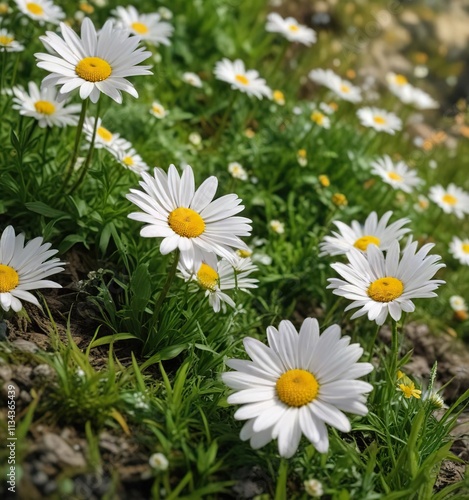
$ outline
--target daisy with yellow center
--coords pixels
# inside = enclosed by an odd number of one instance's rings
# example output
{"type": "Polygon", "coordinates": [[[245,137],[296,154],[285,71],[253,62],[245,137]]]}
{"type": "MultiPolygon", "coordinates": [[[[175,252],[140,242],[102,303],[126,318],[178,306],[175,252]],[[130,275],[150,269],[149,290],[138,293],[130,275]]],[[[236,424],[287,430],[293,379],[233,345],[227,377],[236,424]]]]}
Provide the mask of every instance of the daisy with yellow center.
{"type": "Polygon", "coordinates": [[[73,104],[66,106],[67,102],[58,98],[56,89],[50,88],[40,88],[33,82],[29,82],[27,90],[19,86],[13,88],[13,108],[19,111],[20,115],[31,117],[37,120],[40,128],[58,126],[56,127],[75,126],[78,122],[78,114],[80,110],[80,105],[73,104]]]}
{"type": "Polygon", "coordinates": [[[137,35],[143,40],[150,44],[157,46],[161,44],[168,46],[171,44],[170,39],[174,30],[173,26],[167,22],[161,20],[162,16],[158,13],[143,14],[139,13],[135,7],[131,6],[124,7],[119,6],[112,12],[116,18],[118,27],[129,30],[132,34],[137,35]]]}
{"type": "Polygon", "coordinates": [[[236,392],[228,397],[228,403],[242,406],[234,414],[235,419],[247,421],[241,431],[241,440],[249,440],[254,449],[261,448],[273,439],[278,439],[279,455],[289,458],[295,454],[303,433],[319,452],[327,453],[329,445],[326,423],[342,432],[349,432],[352,428],[343,411],[363,416],[367,414],[365,394],[373,390],[371,385],[357,379],[371,372],[373,368],[370,363],[358,363],[364,351],[358,344],[350,344],[350,337],[341,337],[340,327],[334,324],[320,334],[317,320],[308,318],[303,322],[299,334],[290,321],[281,321],[278,330],[272,326],[267,329],[268,346],[253,338],[244,338],[244,346],[250,360],[230,359],[226,364],[235,371],[222,373],[222,381],[236,392]]]}
{"type": "Polygon", "coordinates": [[[146,223],[139,234],[144,237],[163,237],[160,247],[161,254],[167,254],[179,248],[181,255],[181,262],[188,269],[201,264],[203,251],[210,252],[229,259],[233,253],[232,248],[249,249],[239,237],[249,235],[251,231],[250,220],[236,215],[244,209],[239,198],[234,194],[226,195],[213,202],[218,183],[214,176],[208,178],[196,191],[193,171],[190,166],[186,166],[181,177],[174,165],[170,165],[168,173],[155,167],[153,177],[143,171],[140,184],[144,192],[132,188],[126,198],[139,207],[145,213],[135,212],[130,214],[129,218],[146,223]]]}
{"type": "Polygon", "coordinates": [[[326,129],[330,129],[330,120],[328,116],[318,110],[314,110],[311,115],[310,117],[313,122],[322,127],[326,129]]]}
{"type": "Polygon", "coordinates": [[[19,234],[15,236],[15,232],[12,226],[8,226],[3,232],[0,239],[0,307],[6,311],[12,310],[18,313],[22,308],[21,299],[41,307],[36,298],[29,291],[44,288],[62,288],[59,284],[44,278],[63,271],[62,264],[58,258],[49,259],[58,252],[50,249],[51,245],[43,242],[42,238],[38,237],[24,245],[25,239],[24,234],[19,234]]]}
{"type": "Polygon", "coordinates": [[[3,27],[0,31],[0,52],[19,52],[24,50],[24,46],[17,41],[15,39],[14,35],[9,32],[3,27]]]}
{"type": "Polygon", "coordinates": [[[407,193],[411,193],[415,187],[419,186],[423,181],[418,177],[417,173],[413,171],[402,161],[395,163],[392,160],[388,155],[386,155],[371,163],[373,173],[380,176],[386,184],[390,185],[395,189],[399,189],[407,193]]]}
{"type": "Polygon", "coordinates": [[[192,86],[197,88],[201,88],[203,86],[202,81],[199,76],[195,73],[191,72],[184,72],[182,76],[182,80],[186,83],[192,86]]]}
{"type": "Polygon", "coordinates": [[[48,32],[40,38],[45,46],[53,54],[38,53],[34,55],[39,61],[37,66],[48,71],[50,75],[43,79],[42,87],[60,85],[60,94],[67,94],[78,88],[81,99],[89,98],[94,103],[98,101],[101,92],[107,95],[118,103],[122,102],[122,90],[138,98],[138,94],[133,86],[125,77],[139,75],[150,75],[149,66],[138,66],[152,54],[142,48],[137,48],[136,39],[126,30],[115,28],[112,21],[107,21],[98,33],[89,18],[84,18],[81,29],[81,38],[69,27],[62,22],[60,26],[63,38],[52,32],[48,32]]]}
{"type": "Polygon", "coordinates": [[[469,265],[469,238],[461,239],[455,236],[454,236],[450,244],[449,249],[454,258],[458,260],[461,264],[465,265],[469,265]]]}
{"type": "Polygon", "coordinates": [[[161,119],[165,118],[168,114],[168,112],[162,104],[156,101],[155,100],[152,104],[152,109],[151,107],[150,113],[154,116],[159,119],[161,119]]]}
{"type": "Polygon", "coordinates": [[[393,242],[401,239],[411,229],[403,227],[410,222],[407,218],[400,219],[388,225],[392,215],[392,211],[388,211],[379,219],[377,213],[373,212],[368,216],[363,224],[355,220],[351,222],[350,226],[340,221],[333,221],[339,232],[332,231],[332,236],[325,236],[320,245],[320,256],[331,255],[331,256],[345,254],[353,248],[366,252],[370,244],[378,246],[381,250],[387,250],[393,242]]]}
{"type": "Polygon", "coordinates": [[[320,175],[319,174],[318,179],[320,183],[323,187],[329,187],[330,185],[330,180],[328,176],[326,175],[320,175]]]}
{"type": "Polygon", "coordinates": [[[236,162],[230,162],[228,166],[228,170],[231,175],[233,178],[238,179],[245,181],[248,179],[248,174],[244,168],[240,163],[236,162]]]}
{"type": "Polygon", "coordinates": [[[442,208],[445,213],[452,213],[461,219],[467,214],[469,214],[469,193],[468,193],[455,185],[455,184],[450,183],[446,189],[439,185],[431,187],[429,195],[430,199],[442,208]]]}
{"type": "Polygon", "coordinates": [[[435,255],[427,255],[434,245],[430,244],[425,245],[417,252],[417,241],[407,245],[401,253],[399,243],[395,240],[391,245],[386,255],[374,244],[369,244],[366,255],[354,247],[347,254],[350,264],[335,263],[331,267],[338,272],[343,279],[330,278],[328,288],[333,289],[333,293],[353,301],[345,310],[360,308],[352,315],[352,319],[368,314],[368,319],[382,326],[389,313],[394,321],[398,321],[401,317],[402,312],[413,312],[415,307],[411,299],[420,298],[428,298],[437,296],[434,292],[444,281],[431,279],[439,269],[446,266],[439,262],[441,256],[435,255]]]}
{"type": "Polygon", "coordinates": [[[308,161],[307,157],[307,153],[306,149],[302,148],[297,151],[297,160],[299,164],[301,167],[305,167],[306,166],[308,161]]]}
{"type": "MultiPolygon", "coordinates": [[[[117,156],[119,152],[124,151],[131,148],[131,144],[125,139],[121,138],[119,134],[111,132],[110,130],[103,126],[101,118],[99,118],[96,127],[96,134],[94,142],[94,147],[98,149],[104,148],[117,156]]],[[[83,130],[87,141],[91,144],[93,137],[93,133],[95,126],[95,118],[86,118],[84,123],[83,130]]]]}
{"type": "Polygon", "coordinates": [[[133,147],[122,149],[118,147],[116,148],[109,148],[110,152],[114,155],[121,165],[130,170],[140,175],[142,172],[150,170],[148,166],[139,154],[138,155],[136,151],[133,147]]]}
{"type": "Polygon", "coordinates": [[[325,70],[319,68],[312,70],[309,74],[309,78],[316,83],[324,86],[333,92],[340,98],[347,101],[356,103],[362,100],[360,87],[355,86],[350,82],[341,78],[341,77],[329,69],[325,70]]]}
{"type": "Polygon", "coordinates": [[[244,63],[238,59],[233,62],[225,58],[221,61],[217,62],[214,71],[216,78],[227,83],[231,84],[231,87],[249,95],[255,96],[259,99],[265,97],[270,99],[272,96],[272,91],[267,85],[265,80],[259,76],[259,73],[255,70],[246,70],[244,63]]]}
{"type": "Polygon", "coordinates": [[[258,280],[253,278],[249,277],[252,273],[258,270],[249,257],[242,258],[236,254],[232,254],[229,259],[222,259],[218,261],[214,253],[203,252],[201,264],[195,266],[191,269],[187,268],[182,261],[179,264],[178,268],[183,278],[187,281],[191,281],[196,283],[198,289],[202,289],[214,311],[218,313],[221,310],[226,311],[226,304],[235,309],[236,305],[229,295],[224,292],[235,289],[246,293],[250,289],[257,288],[258,280]]]}
{"type": "Polygon", "coordinates": [[[32,1],[26,0],[14,0],[19,10],[32,19],[39,22],[42,26],[44,23],[59,24],[60,20],[65,19],[65,14],[61,8],[53,3],[51,0],[36,0],[32,1]]]}
{"type": "Polygon", "coordinates": [[[399,384],[399,386],[398,386],[400,390],[403,394],[406,399],[415,398],[420,400],[421,396],[422,391],[415,388],[415,386],[414,382],[410,382],[407,384],[399,384]]]}
{"type": "Polygon", "coordinates": [[[315,43],[317,40],[316,32],[312,29],[299,24],[297,20],[291,17],[283,18],[277,13],[270,13],[267,17],[266,31],[274,33],[278,33],[291,42],[297,42],[309,46],[315,43]]]}
{"type": "Polygon", "coordinates": [[[400,131],[402,128],[402,121],[394,114],[378,108],[370,107],[366,107],[358,110],[357,115],[362,125],[366,127],[376,129],[374,130],[385,132],[389,134],[394,135],[396,131],[400,131]]]}
{"type": "Polygon", "coordinates": [[[284,106],[285,104],[285,97],[283,92],[279,90],[274,90],[272,94],[272,97],[275,103],[281,106],[284,106]]]}

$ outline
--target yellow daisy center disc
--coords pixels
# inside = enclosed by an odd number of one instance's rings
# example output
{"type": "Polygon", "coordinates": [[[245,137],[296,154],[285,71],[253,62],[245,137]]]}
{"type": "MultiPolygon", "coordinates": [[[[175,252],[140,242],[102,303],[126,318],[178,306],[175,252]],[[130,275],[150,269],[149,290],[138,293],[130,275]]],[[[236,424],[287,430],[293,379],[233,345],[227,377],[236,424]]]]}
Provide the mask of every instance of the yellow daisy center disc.
{"type": "Polygon", "coordinates": [[[205,231],[205,222],[199,214],[190,208],[179,207],[171,212],[168,217],[168,223],[170,227],[174,232],[183,237],[194,238],[199,236],[205,231]]]}
{"type": "Polygon", "coordinates": [[[217,272],[210,266],[203,262],[197,273],[197,279],[200,286],[204,289],[214,291],[219,281],[219,276],[217,272]]]}
{"type": "Polygon", "coordinates": [[[103,139],[104,141],[109,142],[112,140],[113,136],[113,135],[110,131],[103,127],[98,127],[97,131],[97,135],[103,139]]]}
{"type": "Polygon", "coordinates": [[[469,255],[469,244],[467,243],[463,243],[462,245],[462,249],[464,253],[468,253],[469,255]]]}
{"type": "Polygon", "coordinates": [[[354,247],[362,251],[366,251],[368,246],[368,245],[373,244],[379,246],[380,242],[380,239],[374,236],[370,235],[365,235],[356,240],[355,244],[354,242],[354,247]]]}
{"type": "Polygon", "coordinates": [[[294,369],[286,372],[277,380],[276,387],[277,395],[282,402],[289,406],[300,407],[309,403],[316,398],[319,389],[319,385],[313,374],[305,370],[299,369],[294,369]]]}
{"type": "Polygon", "coordinates": [[[450,194],[446,193],[442,198],[443,202],[449,205],[450,205],[454,206],[457,202],[457,198],[454,196],[450,194]]]}
{"type": "Polygon", "coordinates": [[[386,123],[386,120],[381,116],[377,115],[373,117],[373,121],[377,124],[378,124],[382,125],[386,123]]]}
{"type": "Polygon", "coordinates": [[[300,29],[299,28],[297,25],[293,24],[290,24],[288,29],[292,32],[296,32],[300,29]]]}
{"type": "Polygon", "coordinates": [[[5,293],[10,291],[15,288],[19,282],[19,276],[17,272],[13,268],[9,266],[0,264],[0,293],[5,293]]]}
{"type": "Polygon", "coordinates": [[[47,101],[43,101],[39,100],[40,101],[36,101],[34,105],[37,112],[43,114],[48,115],[52,115],[55,111],[55,107],[51,102],[47,101]]]}
{"type": "Polygon", "coordinates": [[[9,36],[4,35],[0,35],[0,45],[8,46],[9,45],[14,41],[14,38],[9,36]]]}
{"type": "Polygon", "coordinates": [[[318,124],[318,125],[322,125],[324,121],[325,116],[321,112],[315,111],[314,111],[311,116],[311,120],[318,124]]]}
{"type": "Polygon", "coordinates": [[[347,93],[351,92],[350,91],[350,87],[348,85],[342,84],[341,84],[340,88],[342,92],[347,93]]]}
{"type": "Polygon", "coordinates": [[[239,74],[238,73],[235,77],[235,80],[243,85],[247,85],[249,84],[249,80],[246,76],[239,74]]]}
{"type": "Polygon", "coordinates": [[[367,292],[369,297],[375,301],[380,302],[390,302],[394,300],[402,295],[404,291],[404,284],[399,279],[392,277],[385,277],[374,281],[369,285],[367,292]]]}
{"type": "Polygon", "coordinates": [[[153,112],[158,115],[162,115],[163,113],[164,112],[162,107],[158,105],[154,104],[152,107],[153,112]]]}
{"type": "Polygon", "coordinates": [[[81,78],[87,81],[92,82],[97,82],[106,80],[112,73],[112,69],[108,62],[98,57],[86,57],[78,62],[75,69],[76,74],[81,78]]]}
{"type": "Polygon", "coordinates": [[[388,175],[389,179],[396,181],[402,181],[403,177],[395,172],[389,172],[388,175]]]}
{"type": "Polygon", "coordinates": [[[139,22],[135,22],[131,24],[131,28],[137,33],[141,35],[147,34],[149,30],[147,26],[143,23],[139,22]]]}
{"type": "Polygon", "coordinates": [[[134,164],[133,158],[131,156],[127,156],[122,159],[123,163],[128,166],[133,166],[134,164]]]}
{"type": "Polygon", "coordinates": [[[407,78],[403,75],[399,74],[396,74],[394,80],[395,84],[399,85],[400,86],[406,85],[408,82],[407,78]]]}
{"type": "Polygon", "coordinates": [[[44,14],[44,10],[40,5],[36,3],[31,2],[26,4],[27,11],[28,11],[35,15],[39,15],[39,16],[44,14]]]}

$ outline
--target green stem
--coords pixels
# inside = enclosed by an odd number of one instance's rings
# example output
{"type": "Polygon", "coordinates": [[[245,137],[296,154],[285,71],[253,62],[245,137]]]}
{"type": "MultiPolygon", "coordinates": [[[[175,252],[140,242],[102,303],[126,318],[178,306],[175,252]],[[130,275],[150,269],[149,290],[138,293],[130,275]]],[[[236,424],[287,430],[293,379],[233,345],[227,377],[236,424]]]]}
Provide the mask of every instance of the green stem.
{"type": "Polygon", "coordinates": [[[396,320],[392,320],[392,325],[391,354],[390,373],[390,377],[393,387],[395,384],[398,362],[399,348],[398,329],[396,320]]]}
{"type": "Polygon", "coordinates": [[[87,172],[91,163],[92,158],[94,150],[95,138],[96,138],[97,126],[99,118],[101,100],[98,100],[96,110],[95,120],[94,123],[92,136],[90,146],[84,164],[81,168],[80,176],[73,186],[71,188],[68,194],[71,195],[81,184],[85,178],[87,172]]]}
{"type": "Polygon", "coordinates": [[[289,42],[285,41],[284,40],[282,49],[280,50],[276,60],[275,61],[271,72],[269,76],[269,78],[271,78],[276,74],[279,67],[284,59],[289,46],[289,42]]]}
{"type": "Polygon", "coordinates": [[[73,173],[76,162],[78,155],[78,151],[86,113],[88,102],[88,98],[82,101],[82,106],[76,133],[74,147],[71,159],[65,176],[63,184],[63,188],[66,187],[73,173]]]}
{"type": "Polygon", "coordinates": [[[226,127],[228,118],[231,113],[232,109],[240,91],[233,91],[233,94],[231,99],[226,109],[224,114],[220,125],[215,135],[214,142],[216,144],[218,143],[226,127]]]}
{"type": "Polygon", "coordinates": [[[370,362],[372,358],[373,350],[373,348],[376,342],[377,337],[381,327],[380,325],[377,325],[377,327],[369,345],[368,348],[369,353],[367,361],[370,362]]]}
{"type": "Polygon", "coordinates": [[[18,53],[13,67],[13,69],[12,76],[10,84],[10,87],[12,87],[15,85],[18,68],[20,59],[20,55],[18,53]]]}
{"type": "Polygon", "coordinates": [[[46,127],[43,144],[42,151],[42,160],[45,165],[46,162],[46,156],[48,139],[51,131],[51,129],[50,127],[46,127]]]}
{"type": "Polygon", "coordinates": [[[278,475],[275,494],[275,500],[287,500],[287,481],[288,465],[288,461],[282,458],[279,467],[278,475]]]}

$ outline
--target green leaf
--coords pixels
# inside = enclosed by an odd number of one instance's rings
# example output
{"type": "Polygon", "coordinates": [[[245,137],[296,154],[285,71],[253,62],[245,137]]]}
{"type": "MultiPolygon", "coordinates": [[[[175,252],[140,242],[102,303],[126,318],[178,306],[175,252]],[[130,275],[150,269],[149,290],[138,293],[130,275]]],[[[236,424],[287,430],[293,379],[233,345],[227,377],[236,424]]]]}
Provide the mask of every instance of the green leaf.
{"type": "Polygon", "coordinates": [[[49,218],[56,218],[69,219],[72,217],[65,212],[55,209],[49,206],[42,202],[26,202],[25,205],[27,209],[31,211],[39,214],[49,218]]]}
{"type": "Polygon", "coordinates": [[[147,263],[138,266],[132,276],[130,286],[132,297],[132,309],[135,311],[140,312],[144,311],[151,297],[151,279],[147,263]]]}

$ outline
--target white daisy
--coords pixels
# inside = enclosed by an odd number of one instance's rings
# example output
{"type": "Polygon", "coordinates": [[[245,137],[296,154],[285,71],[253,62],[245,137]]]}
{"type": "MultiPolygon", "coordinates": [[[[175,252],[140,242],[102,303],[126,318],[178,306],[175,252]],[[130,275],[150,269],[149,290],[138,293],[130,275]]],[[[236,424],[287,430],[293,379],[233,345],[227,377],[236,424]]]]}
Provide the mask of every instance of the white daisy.
{"type": "Polygon", "coordinates": [[[34,0],[34,2],[26,0],[15,0],[17,7],[25,14],[32,19],[39,22],[40,26],[46,23],[59,24],[60,20],[65,19],[65,14],[61,8],[53,3],[51,0],[34,0]]]}
{"type": "Polygon", "coordinates": [[[61,85],[60,93],[65,95],[79,87],[80,98],[85,100],[88,96],[93,103],[97,102],[102,91],[118,103],[122,102],[122,90],[138,98],[138,94],[134,87],[125,77],[140,75],[150,75],[149,66],[138,66],[138,64],[149,57],[151,53],[138,46],[140,38],[135,36],[129,36],[128,31],[115,28],[112,21],[107,21],[98,34],[89,18],[84,18],[81,28],[81,38],[70,28],[62,22],[60,26],[63,38],[52,32],[40,37],[47,50],[55,54],[35,53],[36,58],[40,61],[36,64],[51,73],[42,82],[42,86],[50,86],[61,85]]]}
{"type": "MultiPolygon", "coordinates": [[[[113,133],[103,126],[101,118],[98,117],[98,121],[96,127],[96,133],[94,147],[97,149],[105,148],[112,152],[124,151],[131,148],[131,143],[125,139],[121,138],[119,134],[113,133]]],[[[91,144],[96,119],[93,117],[91,118],[86,118],[84,123],[83,130],[87,141],[91,144]]]]}
{"type": "Polygon", "coordinates": [[[17,41],[15,39],[14,35],[9,32],[3,27],[0,31],[0,52],[19,52],[24,50],[24,46],[17,41]]]}
{"type": "Polygon", "coordinates": [[[126,168],[140,175],[144,171],[148,171],[149,167],[142,158],[136,151],[135,149],[131,147],[132,148],[124,150],[120,149],[114,150],[115,149],[110,149],[111,152],[122,165],[126,168]]]}
{"type": "Polygon", "coordinates": [[[167,22],[161,21],[161,15],[157,13],[145,14],[140,14],[135,7],[131,6],[124,7],[119,6],[112,12],[118,21],[117,25],[122,28],[128,29],[132,34],[140,36],[141,39],[151,44],[156,45],[162,44],[170,46],[170,38],[174,30],[173,26],[167,22]]]}
{"type": "Polygon", "coordinates": [[[163,237],[160,247],[161,254],[167,254],[179,247],[184,265],[190,269],[202,261],[202,251],[215,253],[222,257],[229,258],[232,254],[231,248],[247,249],[246,244],[238,236],[247,236],[251,233],[250,219],[234,216],[245,208],[236,194],[228,194],[212,202],[218,185],[216,177],[209,177],[196,191],[192,168],[186,165],[181,178],[174,165],[170,165],[168,175],[161,168],[154,168],[154,178],[144,172],[142,174],[143,180],[139,183],[145,192],[134,189],[126,197],[146,213],[130,213],[129,218],[146,223],[139,233],[144,237],[163,237]]]}
{"type": "Polygon", "coordinates": [[[186,83],[190,85],[199,88],[203,87],[202,86],[202,81],[199,76],[195,73],[191,72],[184,72],[182,76],[182,80],[186,83]]]}
{"type": "Polygon", "coordinates": [[[312,29],[298,23],[298,21],[291,17],[283,18],[277,13],[270,13],[267,17],[266,31],[281,34],[283,37],[292,42],[298,42],[308,46],[314,44],[317,40],[316,32],[312,29]]]}
{"type": "Polygon", "coordinates": [[[313,81],[328,88],[333,91],[336,95],[344,100],[351,102],[359,102],[362,100],[360,88],[353,85],[348,81],[343,79],[339,76],[329,69],[325,70],[319,68],[312,70],[309,74],[309,78],[313,81]]]}
{"type": "Polygon", "coordinates": [[[28,87],[28,91],[19,86],[13,88],[13,92],[15,96],[13,99],[13,108],[19,110],[21,115],[32,117],[38,120],[40,128],[56,126],[63,127],[67,125],[76,125],[78,122],[78,114],[82,106],[74,104],[65,107],[65,102],[59,102],[57,99],[57,91],[52,88],[39,89],[34,82],[29,82],[28,87]]]}
{"type": "Polygon", "coordinates": [[[217,62],[214,71],[216,78],[222,81],[229,83],[233,89],[236,89],[249,95],[253,95],[259,99],[266,97],[270,99],[272,95],[272,91],[267,85],[265,79],[259,77],[259,73],[255,70],[246,70],[243,62],[238,59],[233,62],[226,58],[221,61],[217,62]]]}
{"type": "Polygon", "coordinates": [[[352,315],[352,319],[368,314],[369,321],[375,321],[379,326],[384,323],[389,313],[394,320],[399,321],[402,312],[413,312],[415,307],[411,299],[436,297],[436,293],[432,292],[445,282],[441,280],[431,280],[435,273],[446,265],[439,263],[440,255],[427,255],[434,245],[426,244],[417,253],[417,242],[409,243],[400,254],[399,242],[395,241],[390,245],[386,257],[378,247],[372,244],[368,247],[366,255],[353,247],[347,254],[349,264],[336,263],[331,265],[344,279],[329,278],[330,285],[326,288],[333,288],[333,293],[353,301],[345,310],[361,308],[352,315]]]}
{"type": "Polygon", "coordinates": [[[409,169],[405,162],[401,161],[394,163],[388,155],[384,155],[384,156],[371,163],[373,173],[380,176],[384,181],[386,183],[390,185],[395,189],[399,189],[407,193],[411,193],[414,187],[420,185],[423,181],[418,177],[417,173],[409,169]]]}
{"type": "Polygon", "coordinates": [[[3,232],[0,239],[0,306],[6,311],[13,309],[16,313],[22,309],[21,299],[41,307],[38,301],[29,291],[44,288],[61,288],[60,284],[44,279],[65,269],[58,267],[64,263],[57,258],[47,260],[58,252],[50,249],[50,243],[44,243],[41,237],[35,238],[24,245],[25,239],[24,233],[16,235],[12,226],[8,226],[3,232]]]}
{"type": "Polygon", "coordinates": [[[228,170],[232,177],[237,179],[244,180],[244,181],[248,179],[248,175],[246,171],[243,167],[242,165],[237,162],[230,162],[228,165],[228,170]]]}
{"type": "Polygon", "coordinates": [[[451,308],[455,311],[467,311],[468,309],[467,305],[463,297],[455,295],[456,296],[451,296],[449,300],[451,308]]]}
{"type": "Polygon", "coordinates": [[[363,225],[354,219],[349,226],[340,221],[333,221],[339,232],[332,231],[333,236],[325,236],[319,247],[321,252],[319,256],[329,255],[333,256],[338,255],[345,254],[353,248],[366,252],[370,244],[374,244],[383,250],[387,250],[394,241],[399,240],[407,233],[411,230],[408,228],[403,227],[411,221],[407,218],[402,218],[389,225],[387,225],[392,215],[392,211],[388,211],[379,220],[376,212],[373,212],[368,216],[363,225]]]}
{"type": "Polygon", "coordinates": [[[278,220],[271,220],[269,224],[269,226],[275,233],[280,234],[284,234],[285,230],[285,224],[282,222],[278,220]]]}
{"type": "Polygon", "coordinates": [[[329,129],[331,125],[330,118],[325,114],[318,110],[315,110],[311,113],[310,118],[311,120],[318,125],[326,129],[329,129]]]}
{"type": "Polygon", "coordinates": [[[451,241],[449,249],[451,253],[455,259],[459,260],[460,264],[469,265],[469,238],[461,239],[457,237],[453,237],[452,241],[451,241]]]}
{"type": "Polygon", "coordinates": [[[358,344],[350,344],[350,336],[342,337],[339,325],[332,325],[320,335],[317,319],[306,318],[298,334],[291,321],[281,321],[278,330],[272,326],[267,328],[268,347],[258,340],[250,337],[244,338],[244,346],[251,360],[232,359],[227,361],[227,366],[237,371],[222,373],[224,383],[237,391],[228,397],[228,403],[242,405],[235,413],[235,419],[247,421],[243,427],[240,436],[242,440],[249,440],[254,450],[263,447],[273,439],[278,439],[278,449],[281,456],[291,458],[297,450],[302,434],[322,453],[327,453],[329,445],[326,423],[342,432],[349,432],[352,426],[343,411],[363,416],[368,413],[365,394],[372,390],[372,385],[356,379],[370,373],[374,367],[369,363],[357,363],[364,351],[358,344]]]}
{"type": "Polygon", "coordinates": [[[389,73],[386,77],[390,91],[406,104],[410,104],[421,110],[431,109],[435,109],[439,107],[439,103],[435,100],[426,92],[410,84],[407,80],[405,76],[393,73],[389,73]]]}
{"type": "Polygon", "coordinates": [[[459,218],[463,218],[465,214],[469,214],[469,193],[466,192],[452,183],[451,182],[446,189],[439,185],[434,186],[430,188],[429,197],[430,199],[442,208],[445,213],[454,213],[459,218]]]}
{"type": "Polygon", "coordinates": [[[382,131],[392,135],[394,135],[396,131],[400,131],[402,128],[402,121],[394,114],[378,108],[369,107],[358,109],[357,114],[363,126],[372,128],[378,131],[382,131]]]}
{"type": "Polygon", "coordinates": [[[237,289],[245,292],[252,288],[257,288],[258,280],[248,276],[259,269],[252,262],[250,258],[241,258],[234,255],[229,260],[225,259],[217,260],[216,254],[203,252],[202,262],[191,269],[185,267],[182,261],[178,267],[185,281],[195,281],[205,292],[205,296],[209,297],[209,302],[215,312],[219,312],[221,308],[225,311],[225,303],[234,308],[237,304],[224,292],[227,290],[237,289]]]}
{"type": "Polygon", "coordinates": [[[286,102],[284,93],[282,91],[278,90],[274,90],[272,93],[272,100],[277,104],[280,106],[284,106],[286,102]]]}
{"type": "Polygon", "coordinates": [[[161,119],[165,118],[168,114],[168,112],[162,104],[156,101],[155,100],[152,104],[152,109],[151,107],[150,113],[154,116],[159,119],[161,119]]]}

